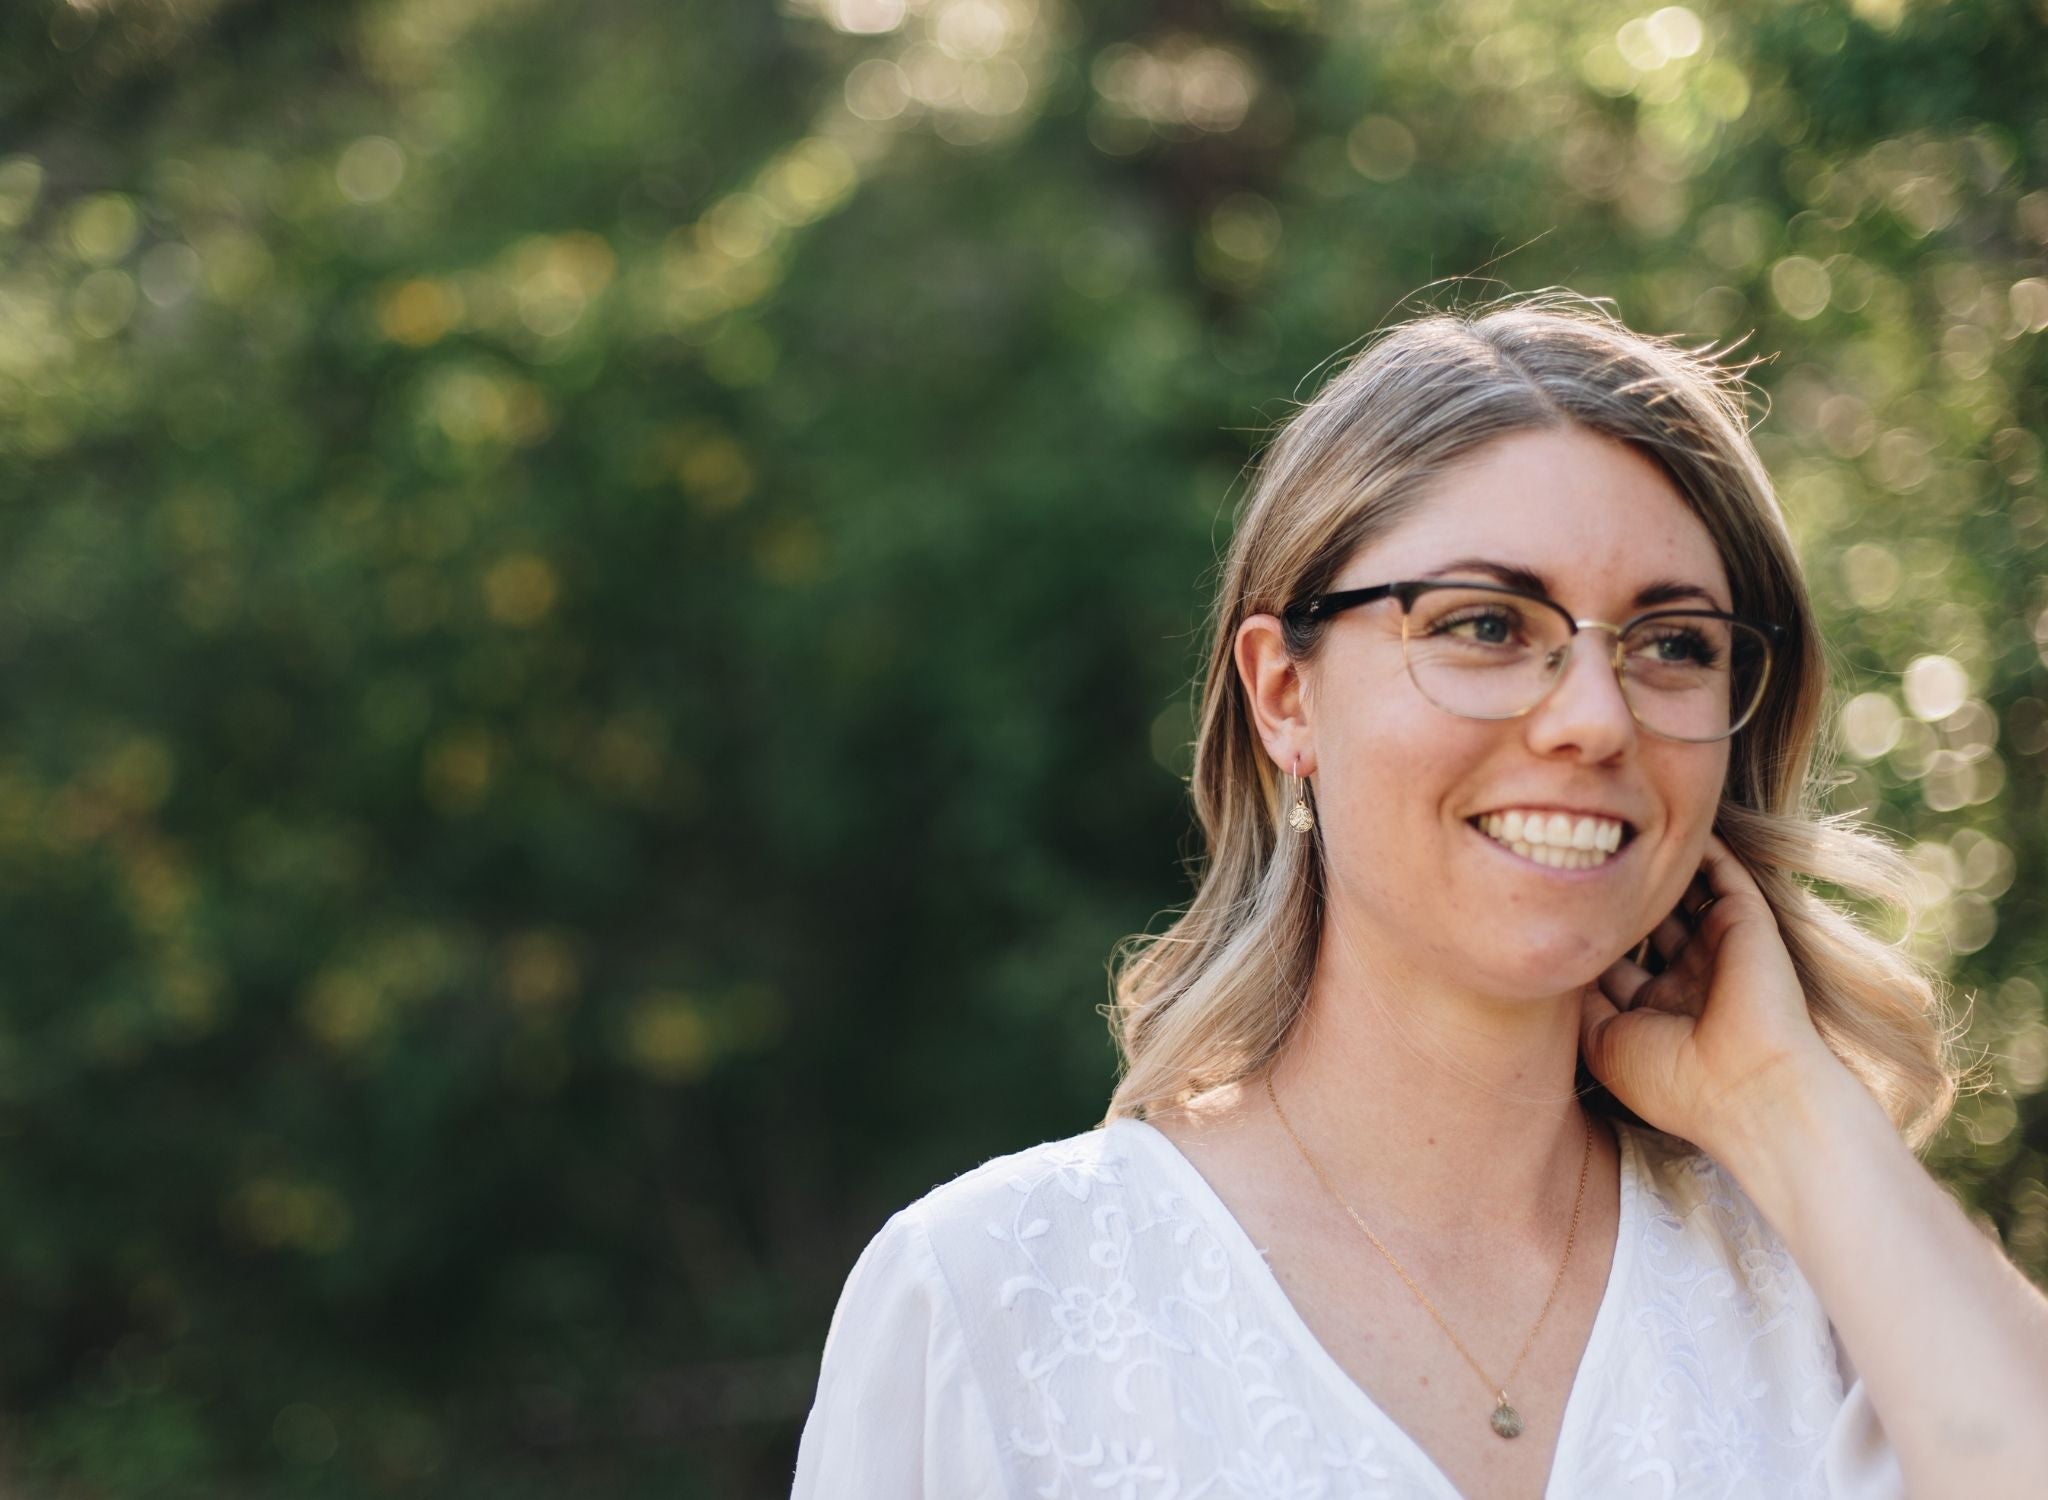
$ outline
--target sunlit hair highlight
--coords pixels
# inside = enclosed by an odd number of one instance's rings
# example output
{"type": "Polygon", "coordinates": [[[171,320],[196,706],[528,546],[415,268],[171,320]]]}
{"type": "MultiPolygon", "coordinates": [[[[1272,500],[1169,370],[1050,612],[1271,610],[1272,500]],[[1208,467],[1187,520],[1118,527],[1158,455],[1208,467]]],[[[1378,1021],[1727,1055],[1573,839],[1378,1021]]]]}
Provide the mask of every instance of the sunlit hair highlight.
{"type": "MultiPolygon", "coordinates": [[[[1942,979],[1899,941],[1881,939],[1849,903],[1864,901],[1899,914],[1906,932],[1919,920],[1912,866],[1877,829],[1824,808],[1830,767],[1821,736],[1837,701],[1794,542],[1750,434],[1746,380],[1724,356],[1632,332],[1598,302],[1555,290],[1415,318],[1378,335],[1283,423],[1261,456],[1222,567],[1199,706],[1190,791],[1204,847],[1193,900],[1164,933],[1131,936],[1117,946],[1108,1019],[1124,1066],[1103,1121],[1181,1106],[1212,1090],[1258,1077],[1281,1052],[1302,1015],[1323,931],[1322,830],[1299,836],[1286,826],[1281,777],[1261,746],[1234,660],[1234,638],[1244,619],[1329,589],[1349,557],[1400,525],[1437,480],[1484,445],[1514,433],[1573,426],[1626,443],[1658,460],[1715,542],[1731,586],[1734,612],[1784,625],[1761,707],[1735,737],[1716,829],[1750,871],[1773,909],[1822,1040],[1869,1087],[1912,1146],[1924,1147],[1952,1112],[1960,1078],[1942,979]]],[[[1580,1064],[1580,1083],[1594,1112],[1633,1118],[1580,1064]]],[[[1289,656],[1304,664],[1316,655],[1322,632],[1312,625],[1286,631],[1289,656]]]]}

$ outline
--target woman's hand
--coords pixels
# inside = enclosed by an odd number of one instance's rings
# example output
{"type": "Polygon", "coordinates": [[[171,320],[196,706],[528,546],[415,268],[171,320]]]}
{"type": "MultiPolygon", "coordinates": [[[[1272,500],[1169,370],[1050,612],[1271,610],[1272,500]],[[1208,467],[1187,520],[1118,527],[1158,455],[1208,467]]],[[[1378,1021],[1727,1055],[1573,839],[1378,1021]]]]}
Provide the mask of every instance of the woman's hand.
{"type": "Polygon", "coordinates": [[[1780,1238],[1821,1303],[1883,1432],[1866,1450],[1872,1483],[1886,1495],[2008,1497],[2039,1496],[2048,1458],[2048,1302],[1908,1150],[1885,1110],[1818,1038],[1773,915],[1756,885],[1722,840],[1710,836],[1702,868],[1707,894],[1691,892],[1651,936],[1668,969],[1655,977],[1624,958],[1585,988],[1581,1009],[1581,1048],[1591,1071],[1644,1120],[1697,1146],[1730,1174],[1780,1238]]]}
{"type": "Polygon", "coordinates": [[[1624,956],[1587,987],[1582,998],[1581,1049],[1590,1070],[1617,1098],[1650,1124],[1708,1150],[1770,1089],[1806,1087],[1811,1071],[1842,1068],[1812,1026],[1803,994],[1771,908],[1745,868],[1719,836],[1710,833],[1699,877],[1678,909],[1655,928],[1650,937],[1666,968],[1654,976],[1624,956]]]}

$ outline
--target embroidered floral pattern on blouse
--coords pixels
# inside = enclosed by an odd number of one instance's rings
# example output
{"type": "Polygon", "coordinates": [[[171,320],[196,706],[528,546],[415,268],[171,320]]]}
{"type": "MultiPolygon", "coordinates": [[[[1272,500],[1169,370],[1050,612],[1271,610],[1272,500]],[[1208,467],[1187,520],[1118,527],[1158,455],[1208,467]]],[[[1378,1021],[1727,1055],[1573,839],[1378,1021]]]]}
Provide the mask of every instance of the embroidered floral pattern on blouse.
{"type": "Polygon", "coordinates": [[[1825,1316],[1785,1248],[1729,1175],[1709,1158],[1658,1132],[1634,1132],[1653,1192],[1647,1194],[1627,1338],[1602,1370],[1590,1371],[1613,1414],[1591,1446],[1593,1467],[1619,1495],[1826,1497],[1820,1440],[1843,1397],[1825,1316]]]}
{"type": "MultiPolygon", "coordinates": [[[[968,1354],[995,1417],[1012,1496],[1063,1500],[1457,1500],[1447,1480],[1354,1383],[1332,1381],[1327,1354],[1297,1345],[1302,1331],[1266,1267],[1247,1263],[1245,1244],[1165,1137],[1134,1121],[1005,1156],[934,1191],[920,1209],[958,1313],[968,1354]]],[[[1829,1500],[1820,1455],[1844,1395],[1826,1317],[1786,1249],[1728,1175],[1706,1157],[1659,1133],[1624,1126],[1624,1228],[1633,1239],[1617,1247],[1614,1276],[1560,1435],[1551,1500],[1694,1500],[1699,1497],[1829,1500]]]]}

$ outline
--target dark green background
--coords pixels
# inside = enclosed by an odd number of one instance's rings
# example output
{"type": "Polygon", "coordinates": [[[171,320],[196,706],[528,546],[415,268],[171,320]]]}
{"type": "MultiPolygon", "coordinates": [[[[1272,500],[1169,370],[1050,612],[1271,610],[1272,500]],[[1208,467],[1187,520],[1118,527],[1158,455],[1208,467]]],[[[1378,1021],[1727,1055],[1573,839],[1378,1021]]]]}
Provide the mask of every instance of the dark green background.
{"type": "Polygon", "coordinates": [[[771,1496],[784,1492],[831,1302],[855,1253],[890,1210],[988,1155],[1087,1127],[1112,1086],[1104,967],[1111,945],[1186,897],[1188,704],[1207,596],[1247,460],[1334,354],[1412,304],[1568,283],[1651,331],[1746,344],[1773,409],[1761,429],[1840,657],[1846,732],[1836,806],[1866,808],[1914,852],[1932,907],[1912,942],[1948,966],[1984,1081],[1930,1160],[2037,1277],[2048,1271],[2042,818],[2048,147],[2042,11],[2014,0],[1753,3],[1637,11],[1595,1],[1052,0],[407,0],[298,6],[249,0],[33,0],[0,10],[0,1483],[23,1496],[771,1496]]]}

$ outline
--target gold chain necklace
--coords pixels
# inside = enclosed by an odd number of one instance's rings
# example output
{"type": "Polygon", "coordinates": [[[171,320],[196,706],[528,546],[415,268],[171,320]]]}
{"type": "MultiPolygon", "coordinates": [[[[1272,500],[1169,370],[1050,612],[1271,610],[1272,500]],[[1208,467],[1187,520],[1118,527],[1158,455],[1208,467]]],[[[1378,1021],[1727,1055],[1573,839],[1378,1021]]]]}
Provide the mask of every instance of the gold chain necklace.
{"type": "Polygon", "coordinates": [[[1265,1079],[1266,1090],[1279,1119],[1301,1155],[1329,1191],[1440,1326],[1489,1390],[1497,1391],[1497,1405],[1491,1416],[1492,1429],[1503,1438],[1512,1439],[1525,1430],[1522,1417],[1508,1399],[1507,1385],[1512,1383],[1552,1305],[1573,1249],[1590,1162],[1592,1143],[1591,1115],[1586,1116],[1586,1134],[1578,1189],[1564,1255],[1546,1301],[1506,1380],[1497,1385],[1459,1339],[1400,1263],[1337,1191],[1293,1129],[1279,1105],[1269,1072],[1265,1079]]]}

